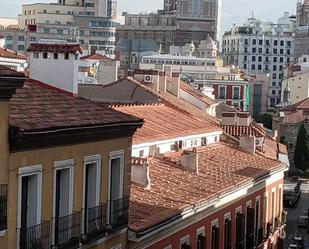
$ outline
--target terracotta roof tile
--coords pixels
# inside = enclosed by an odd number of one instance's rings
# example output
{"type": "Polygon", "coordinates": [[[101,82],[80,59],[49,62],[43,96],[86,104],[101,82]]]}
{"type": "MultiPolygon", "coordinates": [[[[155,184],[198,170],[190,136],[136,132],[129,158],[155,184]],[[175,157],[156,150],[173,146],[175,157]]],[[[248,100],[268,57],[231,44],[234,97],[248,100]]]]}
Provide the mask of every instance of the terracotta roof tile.
{"type": "MultiPolygon", "coordinates": [[[[129,228],[136,232],[140,232],[144,231],[176,216],[181,214],[185,209],[208,203],[217,198],[219,194],[227,193],[227,191],[236,189],[258,178],[263,176],[270,171],[282,167],[282,163],[275,160],[268,159],[262,156],[249,154],[241,151],[227,144],[219,143],[203,147],[197,148],[199,166],[199,170],[198,174],[186,170],[182,167],[173,162],[162,159],[152,158],[148,159],[148,163],[150,172],[150,189],[146,190],[136,184],[132,184],[130,200],[130,207],[129,228]]],[[[170,152],[168,157],[174,156],[174,159],[180,156],[179,152],[173,156],[170,152]]]]}
{"type": "Polygon", "coordinates": [[[82,54],[82,50],[80,45],[78,44],[53,44],[35,43],[31,43],[27,49],[27,52],[31,52],[29,51],[36,52],[48,52],[69,53],[78,53],[82,54]]]}
{"type": "Polygon", "coordinates": [[[116,111],[111,108],[102,106],[90,101],[82,99],[64,91],[39,82],[28,80],[22,89],[18,89],[10,102],[10,125],[14,126],[26,131],[48,130],[66,127],[93,126],[107,124],[142,121],[141,119],[116,111]]]}
{"type": "Polygon", "coordinates": [[[115,107],[116,110],[136,116],[144,119],[144,123],[143,127],[137,130],[133,137],[133,143],[138,144],[148,142],[172,139],[185,136],[194,135],[218,131],[221,131],[221,129],[213,125],[195,118],[190,115],[181,112],[164,105],[145,105],[141,106],[129,106],[115,107]]]}
{"type": "Polygon", "coordinates": [[[1,48],[0,46],[0,57],[4,58],[15,59],[21,60],[25,60],[27,59],[26,55],[18,53],[14,51],[6,49],[7,48],[1,48]]]}

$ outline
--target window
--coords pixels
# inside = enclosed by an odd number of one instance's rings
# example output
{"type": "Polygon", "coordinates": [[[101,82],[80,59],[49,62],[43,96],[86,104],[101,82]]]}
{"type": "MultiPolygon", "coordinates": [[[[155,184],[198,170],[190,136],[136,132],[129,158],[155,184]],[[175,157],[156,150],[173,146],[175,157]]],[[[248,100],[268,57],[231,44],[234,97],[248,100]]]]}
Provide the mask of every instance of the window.
{"type": "Polygon", "coordinates": [[[252,45],[256,45],[256,39],[253,39],[252,41],[252,45]]]}
{"type": "Polygon", "coordinates": [[[265,65],[265,71],[269,71],[269,69],[268,65],[265,65]]]}
{"type": "Polygon", "coordinates": [[[202,146],[206,146],[207,144],[207,137],[202,137],[201,140],[201,144],[202,146]]]}
{"type": "Polygon", "coordinates": [[[247,61],[247,56],[244,56],[244,61],[247,61]]]}
{"type": "Polygon", "coordinates": [[[248,39],[245,39],[245,44],[248,45],[248,39]]]}
{"type": "Polygon", "coordinates": [[[278,53],[278,49],[273,49],[273,53],[276,54],[278,53]]]}
{"type": "Polygon", "coordinates": [[[244,49],[244,53],[248,53],[248,48],[246,46],[244,49]]]}
{"type": "Polygon", "coordinates": [[[252,60],[253,62],[256,61],[256,57],[254,56],[252,56],[252,60]]]}
{"type": "Polygon", "coordinates": [[[272,76],[273,79],[277,79],[277,74],[275,72],[272,76]]]}
{"type": "Polygon", "coordinates": [[[290,49],[287,49],[287,54],[290,55],[290,49]]]}
{"type": "Polygon", "coordinates": [[[258,61],[261,62],[262,62],[262,56],[258,56],[258,61]]]}
{"type": "Polygon", "coordinates": [[[47,52],[43,52],[43,59],[47,59],[48,57],[48,53],[47,52]]]}
{"type": "Polygon", "coordinates": [[[270,52],[269,48],[266,48],[266,54],[269,54],[270,52]]]}
{"type": "Polygon", "coordinates": [[[272,90],[272,95],[275,95],[276,91],[275,93],[275,90],[272,90]]]}
{"type": "Polygon", "coordinates": [[[43,28],[43,33],[50,33],[50,29],[48,28],[43,28]]]}
{"type": "Polygon", "coordinates": [[[280,62],[283,63],[284,61],[284,57],[280,57],[280,62]]]}
{"type": "Polygon", "coordinates": [[[64,59],[67,60],[69,60],[69,53],[65,53],[64,55],[64,59]]]}
{"type": "Polygon", "coordinates": [[[258,70],[262,70],[262,65],[259,64],[258,66],[258,70]]]}
{"type": "Polygon", "coordinates": [[[264,235],[266,235],[267,231],[267,225],[266,225],[268,221],[268,193],[266,192],[264,196],[263,209],[263,221],[265,225],[264,226],[264,235]]]}
{"type": "Polygon", "coordinates": [[[219,99],[225,99],[226,97],[226,90],[225,86],[219,86],[219,99]]]}
{"type": "Polygon", "coordinates": [[[287,46],[290,47],[291,47],[291,41],[287,41],[287,46]]]}
{"type": "Polygon", "coordinates": [[[211,249],[218,249],[219,247],[219,229],[218,225],[214,225],[212,226],[211,235],[211,249]]]}
{"type": "Polygon", "coordinates": [[[18,50],[23,51],[25,50],[25,46],[23,45],[18,45],[18,50]]]}
{"type": "Polygon", "coordinates": [[[260,39],[259,41],[259,45],[263,45],[263,40],[260,39]]]}
{"type": "Polygon", "coordinates": [[[251,70],[255,70],[256,69],[255,64],[252,64],[251,66],[251,70]]]}
{"type": "Polygon", "coordinates": [[[7,185],[0,185],[0,231],[2,231],[6,229],[7,227],[7,185]]]}
{"type": "Polygon", "coordinates": [[[230,216],[229,218],[225,218],[224,231],[224,249],[228,249],[232,248],[231,244],[232,240],[232,226],[230,216]]]}
{"type": "Polygon", "coordinates": [[[181,238],[180,243],[180,249],[191,249],[190,242],[190,236],[188,235],[186,236],[181,238]]]}
{"type": "Polygon", "coordinates": [[[18,41],[24,41],[25,39],[25,37],[23,36],[18,36],[18,41]]]}
{"type": "Polygon", "coordinates": [[[270,40],[266,40],[266,45],[269,46],[270,44],[270,40]]]}
{"type": "Polygon", "coordinates": [[[276,71],[277,70],[277,66],[275,65],[273,65],[273,70],[276,71]]]}
{"type": "Polygon", "coordinates": [[[277,57],[273,57],[273,62],[277,62],[277,57]]]}
{"type": "Polygon", "coordinates": [[[54,54],[53,56],[56,61],[58,58],[58,53],[54,53],[54,54]]]}
{"type": "Polygon", "coordinates": [[[85,2],[85,7],[95,7],[95,5],[96,4],[87,2],[86,4],[85,2]]]}
{"type": "Polygon", "coordinates": [[[35,59],[39,58],[39,52],[33,52],[33,58],[37,58],[35,59]]]}
{"type": "Polygon", "coordinates": [[[258,51],[261,55],[263,53],[263,49],[261,48],[259,48],[258,51]]]}
{"type": "MultiPolygon", "coordinates": [[[[255,204],[255,214],[254,231],[255,242],[256,244],[259,240],[258,235],[259,237],[260,223],[260,197],[261,196],[257,197],[255,204]]],[[[260,239],[262,239],[261,237],[260,239]]]]}
{"type": "Polygon", "coordinates": [[[278,45],[278,41],[276,40],[274,40],[274,46],[277,46],[278,45]]]}
{"type": "Polygon", "coordinates": [[[63,35],[61,34],[63,34],[63,30],[61,29],[57,29],[57,34],[63,35]]]}
{"type": "Polygon", "coordinates": [[[252,48],[252,53],[256,53],[256,48],[252,48]]]}
{"type": "Polygon", "coordinates": [[[205,249],[206,247],[206,242],[205,229],[206,228],[203,227],[199,228],[196,232],[197,237],[196,238],[196,246],[197,244],[196,248],[199,249],[205,249]]]}
{"type": "Polygon", "coordinates": [[[284,54],[284,49],[280,49],[280,54],[284,54]]]}
{"type": "Polygon", "coordinates": [[[284,40],[281,40],[280,42],[280,46],[284,46],[284,40]]]}
{"type": "Polygon", "coordinates": [[[6,38],[6,40],[11,41],[13,40],[13,36],[11,35],[7,35],[6,38]]]}

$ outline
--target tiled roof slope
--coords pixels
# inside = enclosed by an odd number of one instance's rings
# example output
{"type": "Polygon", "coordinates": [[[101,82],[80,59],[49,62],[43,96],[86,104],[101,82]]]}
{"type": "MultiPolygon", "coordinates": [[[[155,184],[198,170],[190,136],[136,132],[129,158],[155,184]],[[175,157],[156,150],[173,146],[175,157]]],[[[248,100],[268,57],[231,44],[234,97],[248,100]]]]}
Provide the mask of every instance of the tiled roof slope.
{"type": "Polygon", "coordinates": [[[306,98],[294,104],[281,109],[281,111],[296,111],[298,109],[302,109],[304,110],[309,109],[309,98],[306,98]]]}
{"type": "Polygon", "coordinates": [[[138,129],[133,138],[133,143],[138,144],[148,142],[172,139],[185,136],[194,135],[218,131],[221,131],[221,129],[209,123],[200,120],[195,118],[190,115],[186,114],[164,105],[158,104],[160,105],[122,106],[118,107],[114,107],[116,110],[136,116],[144,119],[144,124],[142,128],[138,129]]]}
{"type": "Polygon", "coordinates": [[[194,89],[189,85],[182,81],[180,83],[180,88],[184,91],[198,99],[209,106],[216,105],[220,104],[219,103],[213,99],[194,89]]]}
{"type": "Polygon", "coordinates": [[[17,53],[17,52],[3,48],[0,47],[0,57],[4,58],[15,59],[21,60],[25,60],[28,58],[25,55],[17,53]]]}
{"type": "MultiPolygon", "coordinates": [[[[268,159],[262,156],[249,154],[236,149],[230,145],[223,143],[218,143],[209,146],[197,148],[199,165],[199,169],[198,174],[188,171],[169,160],[165,159],[149,158],[148,161],[150,172],[150,189],[146,190],[136,184],[132,184],[130,202],[130,209],[129,228],[135,232],[142,232],[174,217],[181,214],[185,209],[203,204],[212,201],[220,194],[237,189],[253,180],[263,176],[273,170],[283,167],[283,164],[275,160],[268,159]]],[[[176,157],[180,154],[176,153],[176,157]]]]}
{"type": "Polygon", "coordinates": [[[131,122],[140,122],[141,119],[113,110],[112,108],[101,106],[90,101],[75,97],[66,92],[42,83],[30,80],[28,80],[22,89],[18,89],[16,93],[10,102],[10,125],[25,131],[32,131],[51,130],[60,128],[68,128],[86,126],[92,126],[131,122]]]}

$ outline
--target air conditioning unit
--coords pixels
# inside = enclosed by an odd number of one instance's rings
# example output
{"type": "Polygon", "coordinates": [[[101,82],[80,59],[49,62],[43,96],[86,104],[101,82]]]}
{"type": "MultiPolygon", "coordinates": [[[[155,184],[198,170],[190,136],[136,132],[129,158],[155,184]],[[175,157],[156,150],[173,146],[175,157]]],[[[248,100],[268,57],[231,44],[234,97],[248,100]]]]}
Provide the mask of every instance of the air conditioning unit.
{"type": "Polygon", "coordinates": [[[145,75],[144,78],[144,82],[147,83],[153,83],[154,81],[154,76],[152,75],[145,75]]]}
{"type": "Polygon", "coordinates": [[[264,139],[262,138],[256,138],[256,146],[258,147],[262,147],[263,145],[264,139]]]}

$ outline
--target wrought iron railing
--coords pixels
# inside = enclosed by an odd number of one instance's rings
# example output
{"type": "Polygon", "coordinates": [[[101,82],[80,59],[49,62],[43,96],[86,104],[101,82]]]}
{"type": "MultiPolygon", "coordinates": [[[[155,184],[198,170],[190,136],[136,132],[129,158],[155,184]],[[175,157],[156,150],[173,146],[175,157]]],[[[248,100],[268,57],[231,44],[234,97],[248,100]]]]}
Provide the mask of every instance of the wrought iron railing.
{"type": "Polygon", "coordinates": [[[84,243],[88,243],[90,241],[98,239],[105,236],[106,235],[107,227],[107,206],[106,204],[102,204],[100,205],[92,208],[84,209],[84,234],[82,242],[84,243]]]}
{"type": "Polygon", "coordinates": [[[5,230],[7,227],[7,185],[0,185],[0,231],[3,230],[5,230]]]}
{"type": "Polygon", "coordinates": [[[66,216],[60,217],[54,219],[55,237],[55,245],[57,249],[79,248],[78,247],[80,242],[81,226],[80,222],[81,220],[81,212],[76,212],[74,213],[66,216]]]}
{"type": "Polygon", "coordinates": [[[128,221],[129,202],[129,198],[124,198],[122,199],[121,199],[109,201],[109,219],[110,231],[114,232],[114,231],[123,229],[123,228],[127,227],[128,221]]]}
{"type": "Polygon", "coordinates": [[[43,221],[42,223],[37,225],[26,228],[23,228],[19,229],[20,243],[20,249],[49,249],[50,247],[50,222],[48,221],[43,221]]]}

